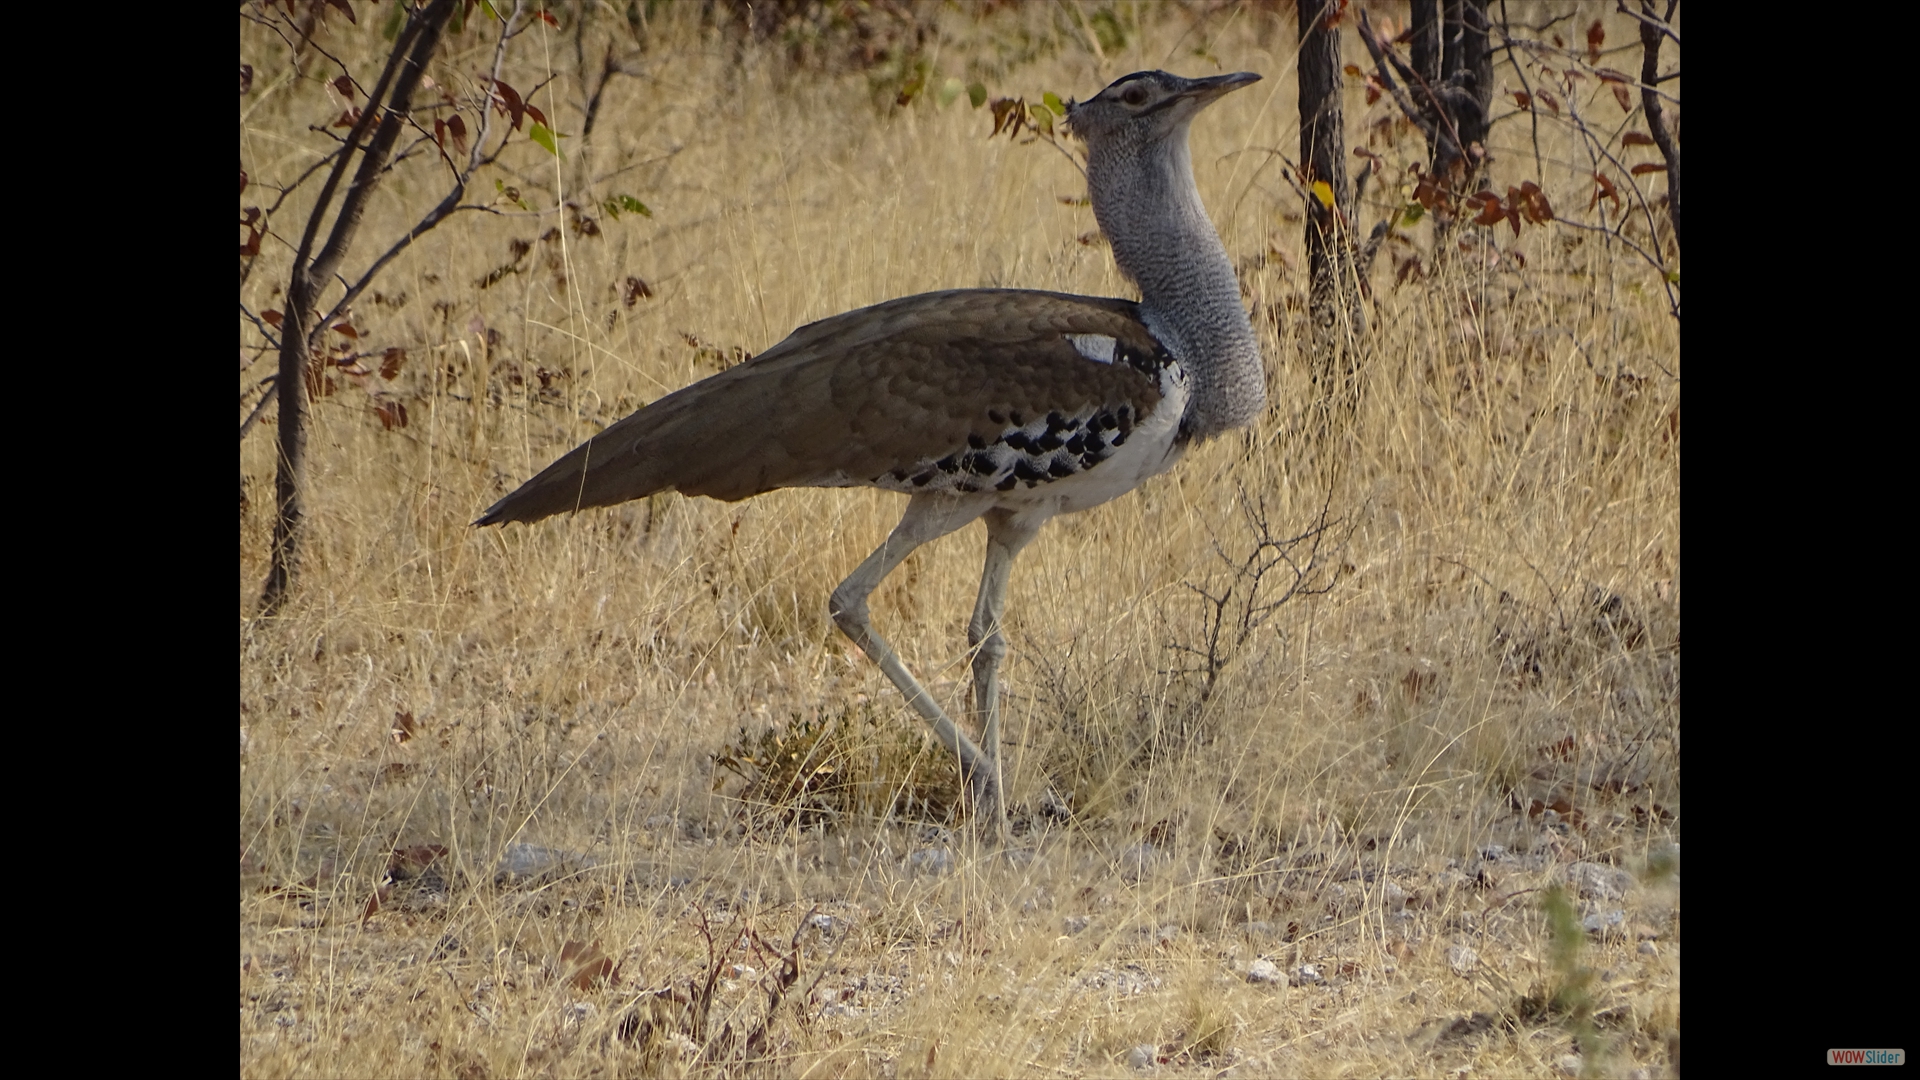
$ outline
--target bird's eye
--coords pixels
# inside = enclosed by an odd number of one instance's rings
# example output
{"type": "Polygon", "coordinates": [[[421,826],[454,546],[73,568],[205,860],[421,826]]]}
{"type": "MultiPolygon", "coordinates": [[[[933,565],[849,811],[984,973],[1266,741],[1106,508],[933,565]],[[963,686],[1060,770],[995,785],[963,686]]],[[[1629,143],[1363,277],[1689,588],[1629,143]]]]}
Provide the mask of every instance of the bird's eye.
{"type": "Polygon", "coordinates": [[[1132,86],[1124,90],[1121,96],[1125,103],[1132,106],[1138,106],[1146,102],[1147,94],[1142,87],[1132,86]]]}

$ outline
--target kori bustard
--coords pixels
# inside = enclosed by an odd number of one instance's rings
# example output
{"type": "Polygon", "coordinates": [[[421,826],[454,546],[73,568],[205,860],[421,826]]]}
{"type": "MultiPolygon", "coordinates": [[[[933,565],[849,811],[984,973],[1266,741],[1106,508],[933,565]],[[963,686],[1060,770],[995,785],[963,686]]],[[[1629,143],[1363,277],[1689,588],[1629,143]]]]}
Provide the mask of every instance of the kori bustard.
{"type": "Polygon", "coordinates": [[[979,814],[1004,828],[998,670],[1007,648],[1001,631],[1011,564],[1049,518],[1105,503],[1171,467],[1190,444],[1250,423],[1265,405],[1261,357],[1229,259],[1194,187],[1188,145],[1190,121],[1209,103],[1260,78],[1248,71],[1193,80],[1153,70],[1127,75],[1068,111],[1070,130],[1086,144],[1088,195],[1119,269],[1139,287],[1139,302],[1012,289],[953,290],[906,297],[811,323],[749,361],[657,400],[591,438],[488,509],[475,524],[522,522],[672,491],[736,501],[782,487],[874,486],[912,496],[890,536],[832,592],[829,611],[839,628],[880,667],[958,759],[979,814]],[[915,549],[979,519],[987,525],[985,565],[969,627],[978,744],[951,719],[870,623],[867,597],[915,549]]]}

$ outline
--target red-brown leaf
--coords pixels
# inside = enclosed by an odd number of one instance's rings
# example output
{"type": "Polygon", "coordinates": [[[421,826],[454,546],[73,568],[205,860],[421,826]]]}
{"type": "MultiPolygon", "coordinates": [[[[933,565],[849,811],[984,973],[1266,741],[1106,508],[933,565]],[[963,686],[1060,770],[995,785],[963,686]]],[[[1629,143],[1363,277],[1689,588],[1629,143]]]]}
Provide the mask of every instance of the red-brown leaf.
{"type": "Polygon", "coordinates": [[[1656,145],[1655,140],[1650,135],[1635,131],[1630,131],[1625,134],[1622,141],[1624,146],[1651,146],[1656,145]]]}
{"type": "Polygon", "coordinates": [[[1467,200],[1468,209],[1478,206],[1479,212],[1473,220],[1476,225],[1489,226],[1496,224],[1506,215],[1498,196],[1490,192],[1483,191],[1476,194],[1467,200]]]}
{"type": "Polygon", "coordinates": [[[355,91],[353,81],[349,75],[343,74],[332,81],[328,84],[350,102],[354,99],[355,91]]]}
{"type": "Polygon", "coordinates": [[[536,107],[530,103],[526,103],[525,107],[527,114],[541,125],[551,127],[543,113],[536,107]]]}
{"type": "Polygon", "coordinates": [[[1522,91],[1513,91],[1512,95],[1520,108],[1527,109],[1531,109],[1532,98],[1529,93],[1522,91]]]}
{"type": "Polygon", "coordinates": [[[1630,92],[1627,86],[1616,82],[1610,82],[1609,85],[1615,99],[1624,112],[1631,112],[1633,106],[1630,92]]]}
{"type": "Polygon", "coordinates": [[[381,886],[369,897],[363,910],[360,922],[364,925],[370,918],[380,910],[382,903],[390,893],[391,886],[381,886]]]}
{"type": "Polygon", "coordinates": [[[1600,198],[1607,198],[1613,200],[1616,211],[1620,209],[1620,200],[1617,190],[1608,178],[1601,174],[1595,172],[1592,176],[1596,184],[1594,193],[1590,201],[1589,210],[1593,209],[1600,198]]]}
{"type": "Polygon", "coordinates": [[[543,9],[536,13],[537,17],[551,26],[559,29],[559,21],[553,16],[551,12],[543,9]]]}
{"type": "Polygon", "coordinates": [[[242,63],[239,69],[239,93],[244,95],[250,90],[254,72],[252,65],[242,63]]]}
{"type": "Polygon", "coordinates": [[[262,312],[261,315],[263,321],[276,328],[281,328],[283,319],[283,313],[279,311],[270,309],[262,312]]]}
{"type": "Polygon", "coordinates": [[[1024,98],[995,98],[988,104],[994,117],[994,128],[991,137],[999,135],[1004,128],[1011,138],[1019,133],[1027,115],[1024,98]]]}
{"type": "Polygon", "coordinates": [[[435,861],[448,853],[448,847],[436,844],[410,846],[396,849],[390,854],[388,874],[411,876],[425,869],[435,861]]]}
{"type": "Polygon", "coordinates": [[[349,22],[357,25],[357,21],[348,0],[325,0],[326,4],[339,10],[348,18],[349,22]]]}
{"type": "Polygon", "coordinates": [[[1667,171],[1667,165],[1658,163],[1641,163],[1633,166],[1629,171],[1634,175],[1643,175],[1667,171]]]}
{"type": "Polygon", "coordinates": [[[1445,201],[1445,195],[1440,189],[1432,177],[1423,175],[1417,185],[1414,194],[1414,199],[1421,204],[1424,209],[1430,212],[1434,210],[1445,201]]]}
{"type": "Polygon", "coordinates": [[[1525,213],[1529,221],[1535,224],[1540,224],[1554,220],[1554,213],[1549,201],[1538,185],[1530,180],[1521,184],[1521,191],[1525,213]]]}
{"type": "Polygon", "coordinates": [[[352,107],[345,110],[330,126],[338,128],[351,128],[361,118],[362,110],[358,107],[352,107]]]}
{"type": "Polygon", "coordinates": [[[447,128],[454,140],[456,150],[461,153],[465,153],[467,148],[467,129],[461,116],[456,113],[447,119],[447,128]]]}
{"type": "Polygon", "coordinates": [[[390,735],[397,744],[403,744],[410,740],[418,732],[418,725],[411,711],[396,711],[393,724],[390,730],[390,735]]]}
{"type": "Polygon", "coordinates": [[[1541,102],[1547,105],[1554,114],[1558,115],[1560,111],[1560,104],[1552,93],[1543,88],[1538,91],[1536,95],[1541,102]]]}
{"type": "Polygon", "coordinates": [[[1597,63],[1600,53],[1600,49],[1605,39],[1605,32],[1600,20],[1596,19],[1587,30],[1586,37],[1589,61],[1597,63]]]}
{"type": "Polygon", "coordinates": [[[525,111],[525,104],[520,95],[515,89],[502,81],[496,79],[492,80],[497,96],[496,107],[510,115],[512,128],[519,131],[525,111]]]}
{"type": "Polygon", "coordinates": [[[384,430],[407,427],[409,415],[403,402],[374,402],[373,409],[383,425],[384,430]]]}
{"type": "Polygon", "coordinates": [[[397,376],[406,359],[407,353],[404,347],[393,346],[384,350],[379,371],[383,379],[390,381],[397,376]]]}
{"type": "Polygon", "coordinates": [[[616,977],[617,969],[615,962],[604,954],[595,943],[568,941],[563,946],[560,958],[562,970],[571,969],[565,980],[582,992],[592,989],[596,982],[611,981],[616,977]]]}
{"type": "Polygon", "coordinates": [[[357,340],[359,336],[357,329],[347,322],[343,321],[333,325],[331,329],[344,336],[351,339],[357,340]]]}

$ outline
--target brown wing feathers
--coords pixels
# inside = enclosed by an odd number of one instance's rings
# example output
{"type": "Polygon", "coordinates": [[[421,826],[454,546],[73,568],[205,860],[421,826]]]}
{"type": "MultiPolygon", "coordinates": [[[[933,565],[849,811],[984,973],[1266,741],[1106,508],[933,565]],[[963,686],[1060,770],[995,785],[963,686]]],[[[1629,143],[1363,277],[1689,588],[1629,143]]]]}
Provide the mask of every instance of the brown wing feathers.
{"type": "Polygon", "coordinates": [[[1160,397],[1154,379],[1125,363],[1100,363],[1081,355],[1065,335],[1104,334],[1139,356],[1159,351],[1132,302],[1021,290],[963,290],[908,297],[809,324],[755,359],[665,397],[608,427],[491,507],[477,524],[537,520],[554,514],[640,498],[665,489],[735,501],[779,487],[863,484],[968,447],[969,438],[991,442],[1008,428],[1051,412],[1127,404],[1143,417],[1160,397]]]}

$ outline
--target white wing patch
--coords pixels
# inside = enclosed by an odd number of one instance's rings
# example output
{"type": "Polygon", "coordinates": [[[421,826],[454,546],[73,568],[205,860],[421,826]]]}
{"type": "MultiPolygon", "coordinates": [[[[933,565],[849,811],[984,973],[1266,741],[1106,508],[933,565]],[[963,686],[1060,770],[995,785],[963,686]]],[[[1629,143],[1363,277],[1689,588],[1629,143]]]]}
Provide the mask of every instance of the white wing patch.
{"type": "Polygon", "coordinates": [[[1065,335],[1079,353],[1087,359],[1106,364],[1112,364],[1116,358],[1117,341],[1114,337],[1098,334],[1069,334],[1065,335]]]}

